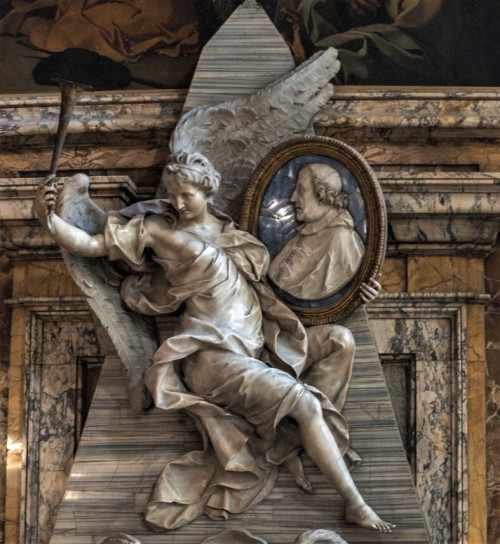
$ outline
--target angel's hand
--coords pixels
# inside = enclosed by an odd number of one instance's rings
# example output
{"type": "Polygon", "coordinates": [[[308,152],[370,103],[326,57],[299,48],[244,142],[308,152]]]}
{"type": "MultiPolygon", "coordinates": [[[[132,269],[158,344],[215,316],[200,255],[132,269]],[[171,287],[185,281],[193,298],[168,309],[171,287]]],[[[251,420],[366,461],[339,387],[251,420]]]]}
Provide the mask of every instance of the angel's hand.
{"type": "Polygon", "coordinates": [[[57,202],[57,185],[55,182],[56,177],[53,173],[44,179],[39,185],[36,193],[35,202],[35,209],[37,217],[48,230],[52,233],[51,221],[57,202]]]}
{"type": "Polygon", "coordinates": [[[352,10],[356,12],[359,15],[365,17],[378,10],[382,5],[382,0],[341,0],[350,6],[352,10]]]}
{"type": "Polygon", "coordinates": [[[380,293],[381,289],[381,284],[374,279],[370,278],[367,283],[365,282],[361,284],[360,289],[360,295],[362,299],[364,304],[367,304],[374,300],[380,293]]]}

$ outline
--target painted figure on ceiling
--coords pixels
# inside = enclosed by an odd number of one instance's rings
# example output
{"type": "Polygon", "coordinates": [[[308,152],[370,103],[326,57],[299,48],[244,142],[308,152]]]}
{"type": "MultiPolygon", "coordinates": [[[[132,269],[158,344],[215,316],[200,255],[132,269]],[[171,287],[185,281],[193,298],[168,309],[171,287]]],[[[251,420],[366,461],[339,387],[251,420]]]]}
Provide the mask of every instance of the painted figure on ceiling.
{"type": "Polygon", "coordinates": [[[22,32],[29,35],[32,45],[46,52],[58,52],[70,48],[81,48],[96,52],[117,61],[137,62],[144,54],[153,52],[171,57],[177,57],[190,53],[198,53],[200,48],[199,24],[196,0],[185,0],[180,4],[174,0],[44,0],[26,1],[20,0],[6,17],[1,24],[2,33],[16,34],[22,32]]]}
{"type": "Polygon", "coordinates": [[[491,77],[486,69],[476,22],[462,0],[277,0],[275,23],[283,33],[298,60],[303,60],[319,49],[334,47],[338,49],[342,68],[335,81],[342,84],[410,85],[488,85],[491,77]]]}
{"type": "MultiPolygon", "coordinates": [[[[259,0],[291,48],[298,62],[302,62],[318,50],[333,47],[338,49],[342,67],[335,81],[342,84],[396,85],[496,85],[495,60],[499,56],[490,43],[496,36],[491,20],[495,9],[491,0],[476,7],[466,0],[259,0]]],[[[243,0],[187,0],[180,3],[173,0],[16,0],[0,22],[0,35],[26,36],[30,44],[41,52],[52,53],[75,47],[93,51],[117,61],[136,62],[149,54],[178,58],[187,55],[199,53],[201,46],[243,0]]]]}

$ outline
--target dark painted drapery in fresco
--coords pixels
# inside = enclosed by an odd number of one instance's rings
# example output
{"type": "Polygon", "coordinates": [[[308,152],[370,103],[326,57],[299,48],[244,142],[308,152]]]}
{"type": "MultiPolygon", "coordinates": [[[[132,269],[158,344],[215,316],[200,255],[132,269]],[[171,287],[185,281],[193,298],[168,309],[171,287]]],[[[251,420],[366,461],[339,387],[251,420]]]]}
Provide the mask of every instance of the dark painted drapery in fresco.
{"type": "MultiPolygon", "coordinates": [[[[496,0],[363,0],[260,0],[263,6],[288,43],[298,62],[304,60],[316,50],[332,46],[337,48],[343,67],[337,78],[337,84],[398,85],[500,85],[499,52],[495,44],[500,8],[496,0]]],[[[155,81],[159,87],[187,87],[200,49],[242,0],[74,0],[9,0],[0,7],[0,92],[32,92],[37,89],[29,74],[41,56],[72,47],[84,48],[129,65],[133,75],[155,81]]]]}

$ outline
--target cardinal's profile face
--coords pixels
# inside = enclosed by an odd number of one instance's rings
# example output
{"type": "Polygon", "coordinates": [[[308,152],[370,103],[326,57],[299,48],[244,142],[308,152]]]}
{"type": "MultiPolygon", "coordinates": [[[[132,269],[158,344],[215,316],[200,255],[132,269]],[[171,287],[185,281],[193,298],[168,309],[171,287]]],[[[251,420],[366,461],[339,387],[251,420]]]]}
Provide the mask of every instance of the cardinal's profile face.
{"type": "Polygon", "coordinates": [[[316,221],[322,218],[331,208],[319,202],[313,188],[313,184],[311,171],[306,167],[301,169],[298,175],[295,188],[290,198],[290,202],[294,205],[296,217],[298,221],[307,223],[316,221]]]}

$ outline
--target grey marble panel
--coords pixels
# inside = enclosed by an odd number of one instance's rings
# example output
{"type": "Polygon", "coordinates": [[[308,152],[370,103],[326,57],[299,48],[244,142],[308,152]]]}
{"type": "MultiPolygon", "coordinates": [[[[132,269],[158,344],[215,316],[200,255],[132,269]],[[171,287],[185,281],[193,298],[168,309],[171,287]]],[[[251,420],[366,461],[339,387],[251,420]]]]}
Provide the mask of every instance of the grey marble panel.
{"type": "MultiPolygon", "coordinates": [[[[6,484],[7,436],[8,392],[9,394],[8,373],[9,350],[10,344],[10,330],[9,309],[4,303],[5,298],[10,298],[12,277],[8,260],[5,256],[0,256],[0,504],[5,506],[6,494],[6,484]]],[[[0,508],[0,542],[3,541],[4,536],[5,508],[0,508]]]]}
{"type": "Polygon", "coordinates": [[[414,360],[415,384],[415,461],[416,483],[428,529],[434,544],[452,543],[456,544],[467,543],[467,511],[466,491],[467,449],[466,436],[467,422],[466,399],[466,357],[465,346],[466,324],[466,302],[437,295],[433,299],[418,296],[381,299],[369,305],[370,319],[378,352],[382,354],[397,354],[409,356],[414,360]]]}
{"type": "Polygon", "coordinates": [[[90,313],[81,302],[71,301],[65,304],[64,299],[41,300],[34,299],[30,302],[26,302],[28,321],[28,357],[25,368],[25,399],[26,411],[24,478],[21,512],[21,535],[25,542],[48,543],[71,468],[79,432],[79,425],[82,402],[82,369],[78,359],[83,356],[98,356],[99,348],[90,313]]]}

